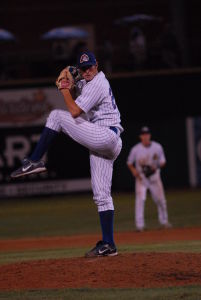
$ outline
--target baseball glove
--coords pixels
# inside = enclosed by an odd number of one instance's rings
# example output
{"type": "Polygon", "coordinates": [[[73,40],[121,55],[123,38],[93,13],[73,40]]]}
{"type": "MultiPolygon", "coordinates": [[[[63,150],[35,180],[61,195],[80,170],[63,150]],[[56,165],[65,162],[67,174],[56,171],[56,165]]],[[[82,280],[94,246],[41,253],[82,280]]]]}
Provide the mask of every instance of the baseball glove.
{"type": "Polygon", "coordinates": [[[72,66],[67,66],[66,68],[62,70],[59,76],[56,81],[56,85],[59,90],[66,89],[72,90],[74,89],[77,82],[82,79],[81,75],[76,67],[72,66]]]}
{"type": "Polygon", "coordinates": [[[155,173],[156,170],[152,168],[152,167],[148,165],[144,165],[143,167],[142,165],[142,170],[145,176],[148,178],[155,173]]]}

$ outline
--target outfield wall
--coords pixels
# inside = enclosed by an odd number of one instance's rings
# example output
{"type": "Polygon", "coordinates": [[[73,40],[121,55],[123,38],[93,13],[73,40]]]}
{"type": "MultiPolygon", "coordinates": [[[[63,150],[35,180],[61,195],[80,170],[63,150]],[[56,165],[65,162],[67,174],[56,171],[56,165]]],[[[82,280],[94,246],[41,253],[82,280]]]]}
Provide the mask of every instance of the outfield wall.
{"type": "MultiPolygon", "coordinates": [[[[200,72],[189,74],[188,72],[183,74],[178,73],[168,74],[157,73],[144,76],[133,74],[126,74],[121,78],[115,75],[110,79],[114,94],[122,115],[122,123],[125,130],[122,135],[123,149],[115,165],[113,181],[113,189],[128,190],[133,189],[133,180],[126,166],[126,160],[130,149],[138,140],[138,133],[141,126],[146,124],[151,127],[153,139],[159,142],[163,145],[167,159],[167,167],[161,172],[166,187],[200,186],[200,156],[199,118],[196,119],[195,126],[189,130],[186,121],[187,116],[201,114],[197,100],[201,95],[199,83],[200,77],[200,72]],[[194,140],[196,152],[189,147],[192,143],[192,135],[196,127],[196,140],[194,140]],[[194,172],[192,168],[192,151],[194,151],[194,172]],[[184,103],[183,99],[189,99],[188,105],[184,103]]],[[[50,80],[45,81],[12,83],[2,84],[0,94],[0,197],[11,196],[22,196],[34,194],[57,193],[90,190],[90,178],[88,150],[61,134],[53,144],[48,154],[45,158],[49,172],[26,179],[19,180],[14,183],[10,180],[9,173],[19,165],[21,159],[32,151],[40,135],[41,130],[50,111],[55,108],[65,109],[63,99],[50,80]]]]}

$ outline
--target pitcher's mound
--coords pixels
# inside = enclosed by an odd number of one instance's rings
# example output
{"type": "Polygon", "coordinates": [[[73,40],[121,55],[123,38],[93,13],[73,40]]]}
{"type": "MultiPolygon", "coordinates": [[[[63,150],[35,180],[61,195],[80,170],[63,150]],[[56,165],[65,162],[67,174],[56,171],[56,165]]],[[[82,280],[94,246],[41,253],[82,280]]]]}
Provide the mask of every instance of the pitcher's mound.
{"type": "Polygon", "coordinates": [[[98,258],[94,259],[76,258],[57,260],[53,259],[19,263],[0,266],[0,290],[6,290],[33,289],[77,288],[81,287],[106,288],[158,287],[176,286],[191,285],[201,285],[201,254],[179,253],[141,253],[139,254],[120,254],[119,256],[108,258],[98,258]]]}

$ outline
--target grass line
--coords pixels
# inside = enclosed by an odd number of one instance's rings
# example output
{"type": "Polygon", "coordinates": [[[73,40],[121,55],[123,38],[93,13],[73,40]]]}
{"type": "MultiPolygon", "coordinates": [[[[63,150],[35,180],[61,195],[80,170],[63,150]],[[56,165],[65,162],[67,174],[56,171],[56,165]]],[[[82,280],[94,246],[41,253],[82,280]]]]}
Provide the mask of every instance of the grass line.
{"type": "MultiPolygon", "coordinates": [[[[25,251],[11,252],[0,252],[0,265],[18,262],[28,261],[32,260],[53,259],[58,259],[76,257],[82,257],[89,248],[60,248],[62,249],[29,250],[25,251]]],[[[131,253],[135,252],[139,253],[154,252],[167,252],[171,253],[176,252],[199,253],[201,253],[201,241],[189,241],[185,242],[177,242],[158,244],[124,245],[118,248],[119,253],[131,253]]]]}
{"type": "Polygon", "coordinates": [[[47,290],[38,290],[7,292],[0,292],[0,299],[7,300],[46,300],[44,299],[53,300],[65,300],[63,299],[72,300],[76,299],[87,300],[124,300],[122,299],[129,300],[177,300],[181,299],[190,300],[197,300],[201,299],[201,286],[187,286],[185,287],[179,287],[148,289],[143,288],[123,289],[91,289],[87,288],[73,289],[47,290]]]}

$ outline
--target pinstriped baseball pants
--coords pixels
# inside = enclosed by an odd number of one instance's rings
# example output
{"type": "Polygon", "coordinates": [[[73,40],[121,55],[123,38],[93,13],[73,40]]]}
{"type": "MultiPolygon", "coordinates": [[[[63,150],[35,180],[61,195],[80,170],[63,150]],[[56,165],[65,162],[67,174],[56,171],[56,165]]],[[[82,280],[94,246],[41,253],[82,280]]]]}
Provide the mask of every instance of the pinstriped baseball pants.
{"type": "Polygon", "coordinates": [[[111,191],[113,168],[113,164],[115,160],[118,156],[120,152],[122,147],[122,143],[121,139],[118,134],[114,132],[107,127],[97,125],[88,121],[81,116],[74,119],[69,112],[62,110],[58,110],[56,109],[51,112],[47,120],[46,127],[47,127],[58,132],[62,131],[69,136],[75,141],[89,149],[90,153],[90,158],[91,180],[92,188],[95,202],[98,208],[98,212],[114,209],[113,202],[111,195],[111,191]]]}
{"type": "Polygon", "coordinates": [[[146,179],[142,180],[136,179],[135,184],[136,197],[135,202],[135,218],[136,226],[138,229],[142,229],[145,227],[144,216],[144,209],[146,198],[147,190],[149,190],[151,194],[152,198],[157,206],[159,223],[162,225],[164,225],[168,223],[168,214],[166,200],[163,185],[161,180],[159,176],[153,181],[150,180],[152,179],[146,179]]]}

